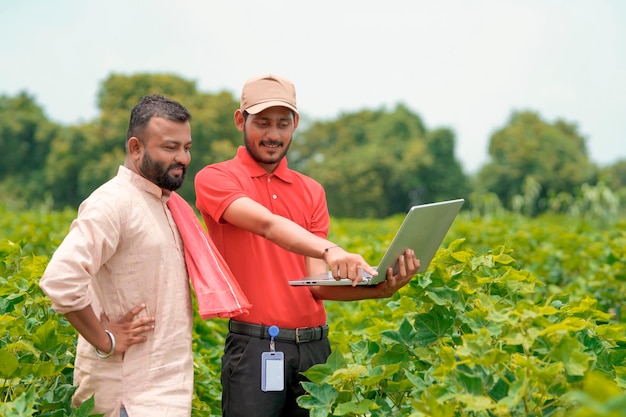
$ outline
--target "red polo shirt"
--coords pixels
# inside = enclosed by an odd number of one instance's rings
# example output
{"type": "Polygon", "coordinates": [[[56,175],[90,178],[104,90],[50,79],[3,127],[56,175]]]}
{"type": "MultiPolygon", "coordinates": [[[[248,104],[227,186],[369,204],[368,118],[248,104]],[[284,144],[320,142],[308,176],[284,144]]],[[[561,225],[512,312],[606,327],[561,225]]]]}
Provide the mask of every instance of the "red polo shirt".
{"type": "Polygon", "coordinates": [[[252,305],[249,313],[234,318],[240,321],[291,328],[320,326],[326,322],[326,315],[322,301],[314,298],[307,287],[290,287],[287,282],[307,275],[304,256],[287,251],[262,237],[224,222],[222,216],[227,207],[238,198],[247,197],[263,205],[275,214],[288,218],[314,234],[326,238],[329,227],[329,218],[324,191],[321,185],[312,179],[288,168],[287,161],[284,157],[273,173],[269,174],[250,157],[245,147],[240,146],[234,159],[204,167],[195,177],[196,205],[201,213],[209,233],[252,305]]]}

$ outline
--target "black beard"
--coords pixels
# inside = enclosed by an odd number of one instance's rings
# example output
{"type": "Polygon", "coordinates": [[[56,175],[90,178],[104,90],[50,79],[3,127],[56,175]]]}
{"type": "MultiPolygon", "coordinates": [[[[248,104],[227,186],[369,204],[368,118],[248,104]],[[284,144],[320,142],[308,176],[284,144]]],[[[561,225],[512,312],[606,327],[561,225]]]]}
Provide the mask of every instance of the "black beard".
{"type": "Polygon", "coordinates": [[[186,166],[178,163],[173,164],[165,168],[163,164],[157,162],[152,159],[147,151],[144,151],[144,157],[140,169],[143,176],[161,188],[172,191],[179,189],[183,184],[187,168],[186,166]],[[183,173],[180,177],[176,178],[169,175],[169,171],[178,168],[182,168],[183,173]]]}
{"type": "MultiPolygon", "coordinates": [[[[243,137],[244,135],[244,144],[249,154],[257,163],[269,165],[279,163],[281,159],[285,157],[288,151],[292,141],[289,142],[288,146],[284,148],[282,153],[277,156],[272,157],[269,159],[265,159],[259,155],[253,147],[249,144],[250,142],[246,131],[244,127],[243,137]]],[[[264,141],[267,142],[273,142],[275,143],[280,141],[264,141]]]]}

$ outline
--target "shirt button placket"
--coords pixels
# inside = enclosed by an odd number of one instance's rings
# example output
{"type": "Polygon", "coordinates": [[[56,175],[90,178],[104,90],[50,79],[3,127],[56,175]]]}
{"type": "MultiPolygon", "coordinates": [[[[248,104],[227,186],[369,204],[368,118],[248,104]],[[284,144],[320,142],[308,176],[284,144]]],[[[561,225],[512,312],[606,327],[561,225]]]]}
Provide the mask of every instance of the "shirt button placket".
{"type": "MultiPolygon", "coordinates": [[[[277,199],[277,195],[276,194],[272,194],[271,196],[273,200],[276,200],[277,199]]],[[[268,177],[268,183],[271,182],[271,177],[268,177]]]]}
{"type": "Polygon", "coordinates": [[[273,201],[277,199],[277,195],[275,194],[271,188],[271,180],[272,182],[271,176],[268,176],[267,179],[267,187],[268,195],[270,198],[270,203],[271,205],[273,201]]]}

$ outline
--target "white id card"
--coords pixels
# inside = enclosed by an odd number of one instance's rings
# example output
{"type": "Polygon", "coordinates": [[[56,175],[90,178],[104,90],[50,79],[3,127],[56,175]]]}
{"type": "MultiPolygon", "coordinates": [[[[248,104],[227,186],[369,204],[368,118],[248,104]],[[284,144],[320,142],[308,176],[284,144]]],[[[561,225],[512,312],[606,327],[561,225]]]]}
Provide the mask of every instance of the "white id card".
{"type": "Polygon", "coordinates": [[[262,352],[261,383],[261,388],[263,392],[272,391],[284,391],[284,357],[283,352],[277,351],[273,352],[262,352]]]}

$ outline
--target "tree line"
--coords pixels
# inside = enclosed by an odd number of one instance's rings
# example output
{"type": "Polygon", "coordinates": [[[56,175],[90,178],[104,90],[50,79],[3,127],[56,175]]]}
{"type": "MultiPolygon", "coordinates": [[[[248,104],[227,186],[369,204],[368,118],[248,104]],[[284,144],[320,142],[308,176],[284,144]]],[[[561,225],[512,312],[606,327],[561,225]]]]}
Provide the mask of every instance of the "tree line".
{"type": "MultiPolygon", "coordinates": [[[[489,144],[490,161],[474,175],[466,175],[455,155],[455,133],[447,128],[427,128],[420,117],[401,103],[392,109],[368,109],[339,115],[336,119],[327,121],[311,120],[303,114],[288,155],[289,166],[314,178],[325,186],[330,213],[336,217],[379,218],[406,211],[411,205],[461,197],[468,201],[466,207],[483,202],[488,195],[504,208],[515,208],[521,196],[528,195],[529,184],[533,185],[534,198],[528,214],[537,214],[549,209],[551,200],[564,195],[574,196],[584,184],[604,184],[618,192],[626,187],[626,160],[607,167],[599,167],[588,158],[585,140],[575,124],[561,120],[550,123],[533,111],[515,111],[504,126],[492,134],[489,144]]],[[[195,174],[205,165],[231,158],[243,141],[232,120],[233,111],[238,107],[238,98],[226,91],[211,93],[199,91],[195,82],[170,74],[140,74],[131,75],[111,74],[101,85],[97,98],[100,113],[95,119],[81,124],[67,126],[52,122],[33,97],[26,92],[0,98],[0,191],[11,204],[46,205],[52,208],[75,207],[99,185],[113,176],[124,159],[125,137],[130,110],[142,95],[157,93],[176,99],[192,112],[192,160],[180,194],[193,204],[195,200],[193,181],[195,174]]]]}

